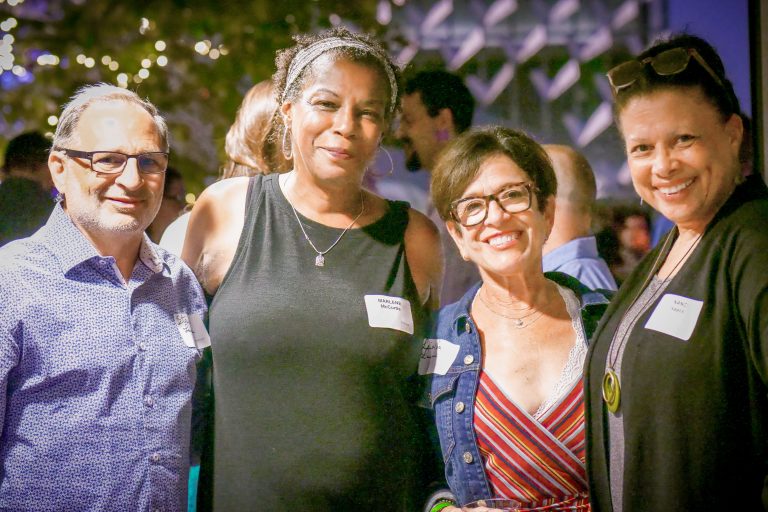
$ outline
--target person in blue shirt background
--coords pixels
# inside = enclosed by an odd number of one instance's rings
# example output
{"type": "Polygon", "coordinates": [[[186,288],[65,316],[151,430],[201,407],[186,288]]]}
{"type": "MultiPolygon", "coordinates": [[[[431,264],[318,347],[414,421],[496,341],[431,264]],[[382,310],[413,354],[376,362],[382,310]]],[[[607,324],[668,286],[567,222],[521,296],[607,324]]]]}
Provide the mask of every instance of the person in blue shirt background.
{"type": "Polygon", "coordinates": [[[590,289],[617,290],[617,285],[606,262],[599,256],[595,237],[591,232],[592,216],[596,195],[596,182],[591,166],[584,156],[572,148],[564,145],[547,144],[543,146],[551,160],[557,179],[557,193],[555,199],[555,212],[554,225],[544,246],[543,267],[544,272],[557,271],[568,274],[576,278],[590,289]]]}

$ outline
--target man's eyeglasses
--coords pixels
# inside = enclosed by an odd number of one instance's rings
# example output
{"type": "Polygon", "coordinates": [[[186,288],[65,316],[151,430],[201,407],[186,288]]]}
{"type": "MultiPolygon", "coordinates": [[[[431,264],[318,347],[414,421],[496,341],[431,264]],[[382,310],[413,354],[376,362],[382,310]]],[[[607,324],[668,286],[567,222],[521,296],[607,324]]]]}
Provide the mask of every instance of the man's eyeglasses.
{"type": "Polygon", "coordinates": [[[151,152],[136,154],[129,154],[113,151],[97,151],[87,152],[57,147],[53,150],[62,152],[68,156],[88,160],[92,171],[104,174],[118,174],[122,172],[130,158],[135,158],[140,172],[148,174],[160,174],[165,172],[168,166],[169,158],[169,152],[151,152]]]}
{"type": "Polygon", "coordinates": [[[506,213],[519,213],[529,209],[532,201],[532,183],[518,183],[510,186],[496,193],[481,197],[472,197],[456,200],[451,204],[450,213],[454,220],[466,227],[475,226],[483,222],[487,218],[490,201],[495,201],[506,213]]]}
{"type": "Polygon", "coordinates": [[[646,65],[650,65],[653,71],[660,76],[669,76],[683,72],[688,66],[692,56],[720,87],[724,88],[722,81],[715,72],[706,62],[696,49],[679,47],[661,52],[654,56],[645,58],[641,61],[631,60],[623,63],[611,69],[607,74],[608,79],[613,90],[614,95],[618,94],[621,90],[634,84],[643,73],[646,65]]]}

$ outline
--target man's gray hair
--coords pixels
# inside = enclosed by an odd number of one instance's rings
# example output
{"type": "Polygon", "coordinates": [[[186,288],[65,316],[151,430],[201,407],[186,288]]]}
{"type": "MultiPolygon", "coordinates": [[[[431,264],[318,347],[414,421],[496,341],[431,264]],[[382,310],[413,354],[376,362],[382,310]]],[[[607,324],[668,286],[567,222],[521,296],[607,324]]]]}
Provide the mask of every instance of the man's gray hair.
{"type": "Polygon", "coordinates": [[[135,92],[105,83],[100,83],[92,85],[87,85],[78,89],[63,109],[53,139],[52,147],[66,147],[71,141],[83,112],[94,103],[105,102],[124,102],[134,104],[142,108],[151,115],[160,136],[164,149],[168,150],[168,130],[166,122],[157,109],[152,103],[139,97],[135,92]]]}

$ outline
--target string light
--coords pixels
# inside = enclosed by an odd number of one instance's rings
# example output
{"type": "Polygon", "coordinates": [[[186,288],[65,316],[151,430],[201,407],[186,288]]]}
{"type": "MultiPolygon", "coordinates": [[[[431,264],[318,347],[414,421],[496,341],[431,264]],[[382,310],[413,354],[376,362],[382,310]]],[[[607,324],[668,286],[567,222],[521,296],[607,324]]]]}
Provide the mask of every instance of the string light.
{"type": "Polygon", "coordinates": [[[111,71],[116,71],[119,67],[119,66],[118,62],[113,60],[113,61],[110,62],[108,66],[111,71]]]}
{"type": "Polygon", "coordinates": [[[112,60],[110,56],[108,55],[104,55],[101,59],[101,63],[104,65],[108,65],[110,64],[112,60]]]}
{"type": "Polygon", "coordinates": [[[95,59],[94,59],[90,57],[86,58],[84,63],[85,67],[89,68],[93,68],[95,65],[95,59]]]}
{"type": "Polygon", "coordinates": [[[47,121],[50,126],[56,126],[58,122],[58,117],[54,115],[52,115],[47,118],[47,121]]]}
{"type": "Polygon", "coordinates": [[[149,77],[150,73],[148,69],[144,68],[140,70],[139,70],[137,74],[141,79],[145,79],[149,77]]]}
{"type": "Polygon", "coordinates": [[[117,78],[118,86],[125,88],[128,84],[128,75],[125,73],[118,73],[117,78]]]}
{"type": "Polygon", "coordinates": [[[199,41],[194,46],[195,51],[202,55],[206,55],[210,52],[211,43],[209,40],[199,41]]]}
{"type": "Polygon", "coordinates": [[[157,51],[164,51],[166,48],[166,43],[162,40],[157,40],[154,46],[157,51]]]}
{"type": "Polygon", "coordinates": [[[214,48],[215,49],[211,49],[208,56],[213,60],[214,60],[218,59],[220,55],[220,51],[219,50],[214,48]]]}
{"type": "Polygon", "coordinates": [[[142,68],[147,68],[151,67],[152,63],[150,59],[146,58],[142,60],[141,63],[142,68]]]}
{"type": "Polygon", "coordinates": [[[84,65],[86,60],[86,56],[82,54],[78,54],[76,57],[76,62],[79,64],[84,65]]]}
{"type": "Polygon", "coordinates": [[[162,67],[166,66],[168,62],[168,58],[166,56],[162,55],[157,58],[157,65],[161,67],[162,67]]]}
{"type": "Polygon", "coordinates": [[[1,22],[0,23],[0,30],[5,31],[3,32],[8,32],[14,28],[18,25],[18,23],[16,19],[12,17],[11,17],[1,22]]]}
{"type": "Polygon", "coordinates": [[[36,60],[37,64],[41,66],[49,65],[54,66],[59,64],[60,60],[58,56],[48,53],[39,56],[36,60]]]}

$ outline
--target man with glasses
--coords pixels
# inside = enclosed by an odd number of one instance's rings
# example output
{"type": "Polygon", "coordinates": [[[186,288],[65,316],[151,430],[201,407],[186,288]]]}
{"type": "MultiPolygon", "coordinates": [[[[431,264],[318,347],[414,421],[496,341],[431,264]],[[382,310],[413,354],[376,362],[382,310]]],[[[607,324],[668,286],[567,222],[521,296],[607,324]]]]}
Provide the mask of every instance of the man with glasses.
{"type": "Polygon", "coordinates": [[[149,241],[144,232],[159,209],[168,159],[167,126],[154,106],[130,91],[103,84],[82,88],[62,111],[47,164],[61,199],[45,225],[31,237],[9,243],[0,250],[0,411],[0,510],[151,510],[186,511],[191,404],[196,362],[209,337],[201,321],[206,309],[204,296],[191,271],[176,259],[149,241]]]}

